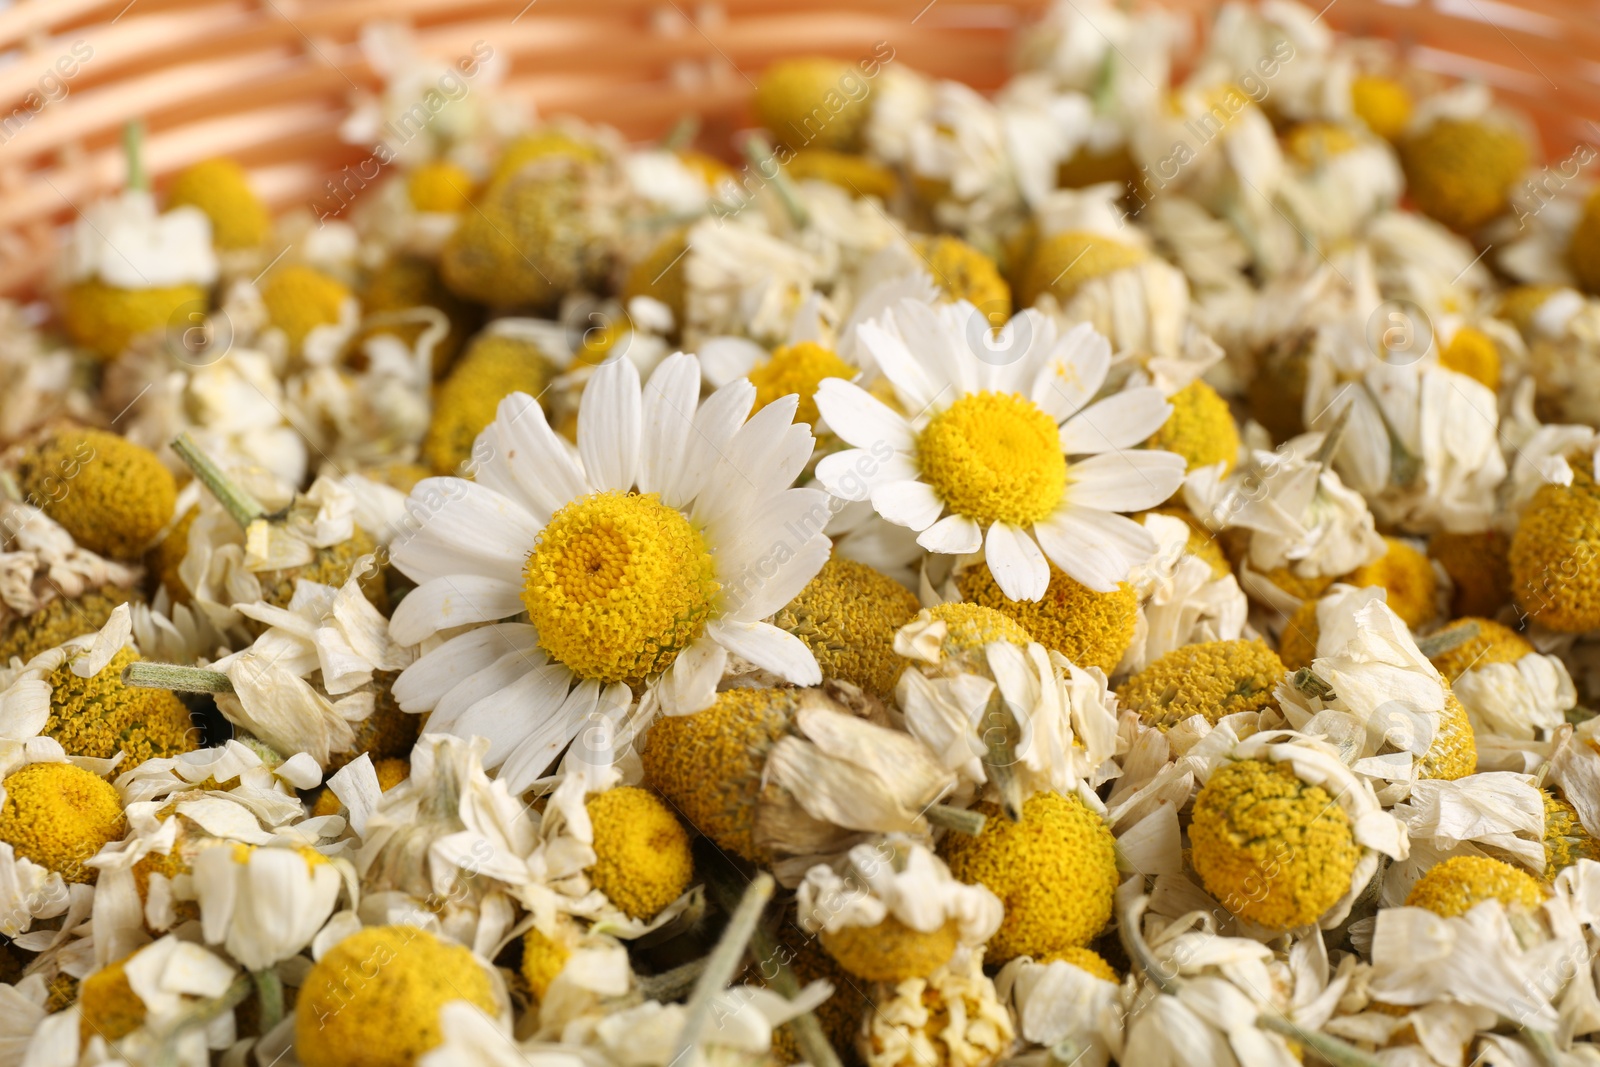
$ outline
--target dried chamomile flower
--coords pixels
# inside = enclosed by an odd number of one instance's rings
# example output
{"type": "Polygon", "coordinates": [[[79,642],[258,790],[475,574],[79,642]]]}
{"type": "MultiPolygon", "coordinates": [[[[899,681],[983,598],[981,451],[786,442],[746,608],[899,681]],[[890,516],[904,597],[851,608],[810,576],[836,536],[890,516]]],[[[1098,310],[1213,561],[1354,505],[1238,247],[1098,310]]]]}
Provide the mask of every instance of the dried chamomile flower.
{"type": "Polygon", "coordinates": [[[966,885],[954,879],[946,865],[925,846],[904,837],[892,836],[852,848],[836,866],[820,865],[810,868],[798,891],[798,916],[803,927],[818,934],[823,947],[848,973],[869,981],[897,982],[929,976],[950,962],[958,947],[980,948],[1000,925],[1003,908],[994,894],[984,887],[966,885]]]}
{"type": "Polygon", "coordinates": [[[1005,917],[988,947],[996,961],[1026,954],[1037,957],[1068,947],[1087,945],[1110,920],[1113,896],[1118,882],[1114,839],[1103,815],[1076,796],[1045,792],[1025,800],[1020,823],[1005,820],[994,806],[985,804],[976,809],[991,817],[977,838],[952,833],[943,841],[940,851],[957,880],[988,887],[1005,905],[1005,917]]]}
{"type": "Polygon", "coordinates": [[[1232,472],[1241,444],[1238,428],[1226,401],[1204,380],[1197,379],[1168,397],[1174,412],[1163,425],[1147,442],[1149,447],[1165,450],[1183,456],[1189,471],[1221,462],[1223,477],[1232,472]]]}
{"type": "Polygon", "coordinates": [[[21,857],[59,874],[69,883],[91,882],[97,873],[83,864],[105,844],[120,839],[127,828],[118,792],[99,775],[65,762],[29,763],[0,781],[5,800],[0,807],[0,839],[21,857]]]}
{"type": "Polygon", "coordinates": [[[1014,620],[1037,641],[1083,668],[1097,668],[1109,675],[1115,669],[1134,638],[1138,619],[1138,599],[1129,583],[1123,582],[1110,592],[1098,592],[1078,582],[1053,565],[1045,595],[1037,601],[1013,600],[1006,596],[984,561],[958,571],[955,581],[963,602],[996,610],[1014,620]]]}
{"type": "Polygon", "coordinates": [[[1512,536],[1509,557],[1512,592],[1519,606],[1538,623],[1554,631],[1579,632],[1600,628],[1600,576],[1589,562],[1596,556],[1596,531],[1600,529],[1600,489],[1586,463],[1573,466],[1570,484],[1547,484],[1538,490],[1522,514],[1512,536]]]}
{"type": "Polygon", "coordinates": [[[869,109],[863,80],[850,62],[820,57],[807,57],[781,60],[764,71],[756,87],[754,106],[759,121],[778,141],[797,151],[809,147],[848,152],[857,146],[869,109]]]}
{"type": "Polygon", "coordinates": [[[352,934],[325,950],[306,976],[295,1004],[295,1048],[305,1067],[338,1067],[357,1062],[378,1067],[408,1067],[441,1042],[440,1009],[449,1001],[466,1000],[491,1016],[501,1013],[504,996],[490,972],[466,947],[448,942],[418,927],[374,926],[352,934]]]}
{"type": "Polygon", "coordinates": [[[1491,617],[1503,606],[1511,602],[1511,577],[1509,561],[1509,540],[1504,533],[1493,529],[1475,533],[1439,532],[1429,539],[1427,555],[1441,565],[1450,579],[1452,587],[1451,612],[1453,616],[1491,617]]]}
{"type": "Polygon", "coordinates": [[[227,251],[256,248],[265,241],[270,225],[270,217],[264,204],[251,188],[246,171],[235,161],[228,158],[214,158],[190,166],[174,176],[167,190],[168,209],[188,205],[202,211],[210,221],[213,240],[218,248],[227,251]]]}
{"type": "Polygon", "coordinates": [[[152,452],[114,433],[87,429],[61,429],[25,452],[16,466],[17,484],[24,494],[87,549],[119,560],[136,561],[172,518],[178,490],[172,475],[152,452]]]}
{"type": "Polygon", "coordinates": [[[618,786],[592,796],[586,804],[591,823],[596,860],[588,872],[592,883],[631,918],[648,922],[686,891],[694,875],[688,837],[675,814],[661,799],[648,790],[631,786],[618,786]]]}
{"type": "Polygon", "coordinates": [[[437,474],[452,474],[471,459],[475,439],[494,419],[499,403],[515,391],[537,397],[546,390],[556,372],[552,362],[531,339],[489,332],[476,336],[435,392],[433,413],[421,446],[421,459],[437,474]]]}
{"type": "Polygon", "coordinates": [[[1420,629],[1436,619],[1439,611],[1437,580],[1430,560],[1408,542],[1392,537],[1384,537],[1386,550],[1383,555],[1339,578],[1342,583],[1359,588],[1376,587],[1386,590],[1386,604],[1412,629],[1420,629]]]}
{"type": "Polygon", "coordinates": [[[926,977],[911,978],[896,984],[869,1014],[857,1043],[857,1051],[869,1067],[915,1067],[920,1064],[939,1064],[951,1067],[988,1067],[998,1061],[1011,1044],[1015,1033],[1012,1019],[997,995],[993,981],[981,969],[982,952],[974,952],[966,962],[958,961],[926,977]]]}
{"type": "Polygon", "coordinates": [[[1197,714],[1213,725],[1225,716],[1241,712],[1261,712],[1278,706],[1274,691],[1285,675],[1284,663],[1263,641],[1232,640],[1185,645],[1168,653],[1117,687],[1118,700],[1123,706],[1135,711],[1147,725],[1168,729],[1197,714]]]}
{"type": "Polygon", "coordinates": [[[1481,902],[1492,899],[1498,900],[1508,908],[1536,909],[1545,896],[1538,882],[1524,871],[1508,863],[1488,857],[1458,856],[1444,861],[1430,868],[1413,886],[1405,900],[1405,906],[1424,908],[1444,917],[1461,916],[1481,902]]]}
{"type": "Polygon", "coordinates": [[[1424,213],[1460,232],[1472,232],[1507,209],[1510,188],[1528,164],[1528,148],[1521,135],[1509,127],[1481,119],[1441,118],[1426,128],[1409,135],[1398,145],[1410,195],[1424,213]]]}
{"type": "Polygon", "coordinates": [[[796,598],[774,616],[773,624],[800,638],[816,657],[824,679],[841,679],[880,699],[891,699],[904,662],[894,651],[895,632],[919,612],[919,601],[909,590],[872,567],[834,555],[796,598]]]}

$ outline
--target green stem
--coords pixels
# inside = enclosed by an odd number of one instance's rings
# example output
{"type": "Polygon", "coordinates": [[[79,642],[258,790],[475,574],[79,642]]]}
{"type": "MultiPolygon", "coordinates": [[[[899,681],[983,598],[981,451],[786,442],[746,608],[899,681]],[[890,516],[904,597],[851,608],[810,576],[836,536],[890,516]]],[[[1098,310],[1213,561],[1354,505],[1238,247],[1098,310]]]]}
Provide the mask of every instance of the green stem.
{"type": "Polygon", "coordinates": [[[943,804],[934,804],[923,810],[923,816],[933,825],[974,837],[980,835],[986,823],[986,817],[980,813],[943,804]]]}
{"type": "Polygon", "coordinates": [[[689,992],[705,969],[707,960],[701,957],[659,974],[640,978],[638,984],[639,992],[644,1000],[665,1002],[677,1000],[689,992]]]}
{"type": "Polygon", "coordinates": [[[697,1047],[710,1019],[713,999],[726,988],[737,972],[766,905],[775,892],[775,881],[769,873],[759,871],[750,882],[716,945],[709,956],[687,1004],[687,1012],[676,1049],[668,1063],[684,1063],[697,1047]]]}
{"type": "Polygon", "coordinates": [[[146,192],[149,188],[149,180],[143,164],[143,151],[144,129],[142,121],[134,119],[125,125],[123,135],[123,141],[126,166],[126,189],[146,192]]]}
{"type": "Polygon", "coordinates": [[[1256,1024],[1258,1028],[1282,1035],[1310,1048],[1335,1067],[1381,1067],[1381,1062],[1342,1040],[1316,1031],[1306,1030],[1284,1017],[1273,1014],[1265,1014],[1257,1018],[1256,1024]]]}
{"type": "Polygon", "coordinates": [[[782,169],[771,146],[761,134],[753,134],[744,142],[744,154],[762,177],[766,179],[766,168],[770,165],[773,173],[770,180],[793,224],[798,230],[808,226],[809,218],[794,186],[782,169]]]}
{"type": "Polygon", "coordinates": [[[246,490],[233,481],[218,464],[201,450],[188,433],[184,432],[173,440],[170,447],[223,506],[242,529],[247,529],[255,521],[268,515],[266,508],[246,490]]]}
{"type": "Polygon", "coordinates": [[[282,1020],[284,1012],[284,995],[282,982],[274,968],[269,967],[252,973],[260,1009],[260,1031],[264,1034],[268,1032],[282,1020]]]}
{"type": "Polygon", "coordinates": [[[124,685],[140,688],[166,689],[170,691],[215,694],[232,694],[236,689],[226,673],[199,667],[138,661],[125,666],[121,679],[124,685]]]}
{"type": "MultiPolygon", "coordinates": [[[[841,1067],[841,1062],[814,1013],[808,1011],[787,1023],[805,1061],[813,1067],[841,1067]]],[[[792,1001],[800,993],[800,982],[780,958],[780,949],[777,940],[769,930],[758,926],[752,938],[752,946],[759,960],[772,962],[774,973],[770,978],[763,977],[774,991],[792,1001]]]]}
{"type": "Polygon", "coordinates": [[[1477,622],[1469,621],[1443,631],[1416,640],[1416,644],[1424,657],[1431,659],[1450,651],[1479,637],[1480,628],[1477,622]]]}

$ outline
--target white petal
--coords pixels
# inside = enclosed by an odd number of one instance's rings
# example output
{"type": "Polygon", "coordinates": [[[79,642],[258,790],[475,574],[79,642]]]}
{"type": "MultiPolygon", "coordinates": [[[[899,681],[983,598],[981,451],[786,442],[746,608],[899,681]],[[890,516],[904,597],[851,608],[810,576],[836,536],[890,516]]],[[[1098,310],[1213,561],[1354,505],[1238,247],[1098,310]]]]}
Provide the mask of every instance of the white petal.
{"type": "Polygon", "coordinates": [[[876,486],[872,491],[871,498],[874,508],[888,521],[919,531],[925,529],[937,521],[944,506],[932,488],[921,481],[905,480],[876,486]]]}
{"type": "Polygon", "coordinates": [[[1158,388],[1148,387],[1131,389],[1099,401],[1069,420],[1061,429],[1061,443],[1064,452],[1069,455],[1100,453],[1139,446],[1165,424],[1174,409],[1158,388]]]}
{"type": "Polygon", "coordinates": [[[482,433],[474,447],[474,461],[479,465],[474,480],[519,502],[541,525],[566,502],[587,495],[592,488],[574,447],[549,426],[543,410],[535,398],[523,393],[513,393],[500,402],[494,422],[482,433]]]}
{"type": "Polygon", "coordinates": [[[513,794],[520,794],[541,777],[594,712],[601,698],[602,684],[596,680],[585,680],[573,688],[559,708],[523,739],[506,758],[498,776],[513,794]]]}
{"type": "Polygon", "coordinates": [[[1049,567],[1044,555],[1027,531],[1008,523],[991,523],[986,540],[986,561],[1001,591],[1010,599],[1020,601],[1036,601],[1042,598],[1049,585],[1049,567]]]}
{"type": "Polygon", "coordinates": [[[822,674],[813,654],[799,638],[770,624],[755,622],[741,622],[724,618],[711,621],[706,633],[728,650],[794,684],[807,686],[821,684],[822,674]]]}
{"type": "Polygon", "coordinates": [[[983,545],[983,532],[976,521],[964,516],[949,515],[935,523],[922,532],[916,540],[919,545],[931,552],[957,555],[977,552],[983,545]]]}
{"type": "Polygon", "coordinates": [[[685,460],[677,471],[660,471],[664,480],[661,492],[662,501],[672,507],[683,508],[697,496],[751,410],[755,399],[755,388],[747,379],[739,379],[719,389],[700,406],[694,415],[692,431],[689,435],[685,460]]]}
{"type": "Polygon", "coordinates": [[[434,477],[419,481],[408,498],[402,531],[391,541],[390,552],[396,567],[418,583],[447,576],[463,574],[514,580],[543,524],[510,497],[473,482],[453,477],[434,477]]]}
{"type": "Polygon", "coordinates": [[[1158,506],[1168,500],[1182,484],[1185,468],[1183,457],[1164,451],[1135,449],[1098,455],[1070,464],[1065,501],[1076,507],[1127,513],[1158,506]]]}
{"type": "Polygon", "coordinates": [[[473,623],[499,621],[523,612],[520,583],[470,575],[454,575],[437,578],[421,584],[403,599],[391,619],[390,632],[393,639],[403,645],[417,644],[438,631],[473,623]]]}
{"type": "Polygon", "coordinates": [[[1066,420],[1088,403],[1098,391],[1108,372],[1111,360],[1110,342],[1087,323],[1081,323],[1057,340],[1055,351],[1044,362],[1033,385],[1031,399],[1060,422],[1066,420]]]}
{"type": "MultiPolygon", "coordinates": [[[[935,383],[926,370],[897,334],[890,332],[877,322],[866,322],[857,327],[857,339],[864,346],[910,410],[922,411],[948,386],[943,383],[935,383]]],[[[832,427],[834,421],[824,413],[832,427]]]]}
{"type": "Polygon", "coordinates": [[[678,655],[671,667],[658,683],[657,695],[666,714],[687,714],[709,707],[715,700],[716,688],[725,670],[728,651],[708,636],[703,636],[678,655]]]}
{"type": "Polygon", "coordinates": [[[751,369],[765,361],[769,355],[766,349],[750,339],[728,336],[707,338],[699,343],[697,351],[706,381],[714,388],[718,388],[740,378],[746,377],[751,369]]]}
{"type": "Polygon", "coordinates": [[[615,358],[597,370],[584,389],[578,417],[578,445],[589,480],[595,487],[624,491],[633,488],[638,471],[641,423],[641,391],[637,367],[628,358],[615,358]]]}
{"type": "Polygon", "coordinates": [[[717,577],[722,586],[721,599],[724,613],[734,618],[750,620],[768,617],[795,598],[826,562],[833,546],[824,531],[832,515],[827,495],[815,490],[790,490],[760,514],[752,516],[744,530],[730,532],[729,540],[717,540],[717,577]]]}
{"type": "Polygon", "coordinates": [[[644,389],[642,423],[643,442],[640,455],[638,485],[642,492],[658,492],[673,479],[673,473],[680,469],[685,460],[700,388],[700,368],[695,356],[677,353],[664,360],[656,369],[644,389]]]}
{"type": "Polygon", "coordinates": [[[432,732],[455,732],[456,721],[468,710],[482,700],[510,687],[526,674],[548,665],[548,659],[541,653],[515,650],[504,653],[488,666],[474,672],[453,687],[438,700],[427,722],[426,728],[432,732]]]}
{"type": "Polygon", "coordinates": [[[466,678],[485,668],[509,652],[532,653],[537,647],[537,634],[531,625],[517,623],[503,623],[477,628],[457,636],[431,650],[404,670],[394,683],[392,693],[403,710],[413,712],[430,711],[445,694],[466,678]]]}
{"type": "Polygon", "coordinates": [[[495,769],[519,745],[531,736],[549,737],[566,731],[567,741],[577,729],[577,721],[566,723],[560,719],[559,712],[568,695],[574,677],[569,669],[556,662],[525,673],[512,684],[482,699],[467,709],[453,725],[452,732],[460,736],[482,736],[489,739],[490,746],[482,761],[486,769],[495,769]]]}
{"type": "Polygon", "coordinates": [[[827,378],[820,381],[815,397],[819,412],[833,432],[848,443],[858,447],[872,449],[880,454],[884,451],[883,445],[897,452],[910,452],[915,446],[914,434],[904,418],[860,387],[841,378],[827,378]]]}
{"type": "Polygon", "coordinates": [[[1067,507],[1034,526],[1034,535],[1052,562],[1075,580],[1099,592],[1111,592],[1126,579],[1132,567],[1149,559],[1156,547],[1154,537],[1140,524],[1122,516],[1094,510],[1067,507]]]}
{"type": "MultiPolygon", "coordinates": [[[[862,501],[869,499],[872,487],[888,479],[883,476],[882,465],[865,449],[849,449],[826,456],[817,463],[816,479],[833,495],[843,500],[862,501]]],[[[914,468],[907,473],[904,469],[897,470],[895,480],[915,478],[914,468]]]]}

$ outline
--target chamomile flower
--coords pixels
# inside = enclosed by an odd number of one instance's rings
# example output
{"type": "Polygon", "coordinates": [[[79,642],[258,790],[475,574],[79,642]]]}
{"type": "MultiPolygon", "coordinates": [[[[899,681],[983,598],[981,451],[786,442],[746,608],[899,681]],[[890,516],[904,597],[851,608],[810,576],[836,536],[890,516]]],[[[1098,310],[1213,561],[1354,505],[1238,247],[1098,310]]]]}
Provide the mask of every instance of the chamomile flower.
{"type": "Polygon", "coordinates": [[[688,713],[709,705],[731,653],[800,685],[821,681],[815,659],[797,637],[761,621],[793,599],[821,567],[828,553],[825,498],[820,492],[787,488],[812,450],[810,430],[790,424],[794,401],[774,403],[746,421],[754,387],[737,381],[698,406],[699,364],[683,354],[662,363],[643,392],[631,363],[623,359],[601,368],[584,393],[576,451],[555,436],[533,398],[513,393],[482,438],[493,452],[473,480],[425,479],[411,495],[415,531],[393,546],[394,564],[419,584],[395,612],[390,636],[407,645],[462,626],[473,627],[424,654],[396,683],[396,694],[406,711],[432,711],[430,730],[485,734],[492,742],[486,766],[511,762],[512,779],[529,783],[547,766],[598,702],[627,701],[629,685],[650,686],[669,712],[688,713]]]}
{"type": "Polygon", "coordinates": [[[200,913],[203,935],[208,944],[223,944],[231,957],[249,970],[259,971],[302,952],[330,917],[346,880],[336,864],[348,864],[348,860],[330,860],[311,848],[261,848],[240,844],[227,848],[205,849],[194,861],[193,882],[200,913]]]}
{"type": "Polygon", "coordinates": [[[998,1061],[1012,1042],[1016,1027],[996,992],[994,982],[982,972],[982,952],[976,952],[926,976],[907,979],[890,988],[865,1021],[856,1049],[869,1067],[915,1067],[919,1064],[937,1063],[957,1067],[986,1067],[998,1061]]]}
{"type": "Polygon", "coordinates": [[[861,326],[862,339],[893,386],[904,416],[849,382],[828,378],[818,387],[817,404],[824,418],[853,448],[825,458],[818,466],[818,479],[835,495],[848,500],[869,499],[885,519],[921,532],[919,543],[934,552],[960,554],[983,551],[1000,590],[1013,600],[1039,600],[1050,585],[1050,563],[1092,590],[1108,593],[1155,550],[1154,540],[1141,526],[1119,514],[1163,503],[1180,484],[1184,460],[1171,453],[1136,448],[1168,418],[1171,408],[1154,387],[1132,388],[1096,402],[1110,367],[1109,344],[1085,325],[1059,337],[1047,320],[1025,311],[1001,330],[1010,362],[990,364],[988,348],[967,338],[972,323],[988,329],[977,309],[960,303],[933,308],[907,300],[878,322],[861,326]]]}

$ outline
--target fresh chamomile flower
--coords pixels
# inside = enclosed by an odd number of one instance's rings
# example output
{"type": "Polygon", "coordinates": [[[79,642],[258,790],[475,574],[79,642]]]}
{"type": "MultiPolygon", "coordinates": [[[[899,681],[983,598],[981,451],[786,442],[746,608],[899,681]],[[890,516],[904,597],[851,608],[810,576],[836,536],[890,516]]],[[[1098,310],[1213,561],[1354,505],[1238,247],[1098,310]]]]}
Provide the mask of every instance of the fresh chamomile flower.
{"type": "Polygon", "coordinates": [[[214,158],[189,166],[174,176],[167,190],[168,210],[188,205],[204,213],[210,222],[212,238],[217,248],[228,251],[256,248],[265,242],[271,219],[264,204],[251,188],[245,171],[234,159],[214,158]]]}
{"type": "Polygon", "coordinates": [[[955,778],[918,738],[859,717],[821,689],[740,688],[720,692],[711,707],[691,714],[660,716],[649,729],[642,758],[645,782],[716,845],[752,862],[770,862],[779,855],[820,855],[846,848],[860,832],[930,834],[929,809],[955,786],[955,778]]]}
{"type": "Polygon", "coordinates": [[[348,861],[330,860],[310,847],[278,848],[237,844],[229,848],[213,848],[202,851],[193,862],[193,882],[205,940],[212,945],[222,944],[233,959],[250,971],[259,971],[302,952],[331,916],[345,881],[337,865],[348,861]]]}
{"type": "Polygon", "coordinates": [[[1138,597],[1127,581],[1104,593],[1088,588],[1051,563],[1049,585],[1039,600],[1011,600],[1000,587],[987,563],[977,561],[955,573],[955,584],[964,602],[993,609],[1015,620],[1028,634],[1052,651],[1083,668],[1097,668],[1108,676],[1112,674],[1135,636],[1138,619],[1138,597]]]}
{"type": "Polygon", "coordinates": [[[1509,560],[1509,538],[1499,530],[1490,529],[1473,533],[1438,532],[1428,540],[1427,555],[1445,569],[1452,587],[1451,616],[1491,617],[1511,601],[1511,578],[1509,560]]]}
{"type": "Polygon", "coordinates": [[[747,419],[755,388],[745,381],[731,383],[699,405],[699,367],[693,356],[678,354],[661,363],[643,391],[632,363],[622,359],[601,367],[583,393],[576,450],[555,435],[533,398],[513,393],[480,439],[490,452],[473,481],[431,478],[419,484],[408,503],[417,526],[391,549],[395,566],[420,584],[395,610],[390,633],[401,644],[419,643],[444,630],[471,627],[425,654],[396,681],[395,694],[406,711],[432,711],[429,730],[484,734],[493,739],[487,763],[524,785],[538,777],[598,702],[628,701],[629,686],[649,687],[669,713],[686,713],[707,707],[732,653],[797,685],[822,680],[815,659],[798,637],[761,621],[795,598],[828,558],[825,494],[788,488],[813,449],[809,429],[791,424],[794,401],[776,402],[747,419]],[[529,622],[496,622],[526,613],[529,622]]]}
{"type": "Polygon", "coordinates": [[[865,1020],[855,1048],[868,1067],[916,1067],[933,1063],[949,1067],[989,1067],[1000,1059],[1013,1042],[1015,1032],[1013,1020],[996,993],[994,982],[983,973],[981,950],[927,976],[908,979],[886,989],[865,1020]]]}
{"type": "Polygon", "coordinates": [[[1594,556],[1596,530],[1600,523],[1600,494],[1593,472],[1586,463],[1572,465],[1569,484],[1547,483],[1537,490],[1521,516],[1512,536],[1509,554],[1512,592],[1519,606],[1538,623],[1552,630],[1570,633],[1582,632],[1600,627],[1600,581],[1594,567],[1583,565],[1594,556]]]}
{"type": "Polygon", "coordinates": [[[1085,945],[1099,934],[1111,917],[1113,897],[1118,883],[1114,839],[1103,815],[1077,796],[1043,791],[1024,801],[1020,823],[1003,819],[993,805],[980,804],[977,809],[991,817],[979,836],[948,835],[940,847],[954,877],[969,884],[983,884],[1005,904],[1005,918],[988,945],[994,959],[1001,962],[1023,954],[1039,957],[1060,949],[1085,945]]]}
{"type": "Polygon", "coordinates": [[[1405,900],[1405,906],[1424,908],[1446,918],[1463,915],[1484,900],[1495,899],[1507,907],[1531,911],[1537,908],[1545,897],[1539,883],[1524,871],[1508,863],[1493,858],[1476,856],[1457,856],[1434,865],[1415,883],[1405,900]]]}
{"type": "Polygon", "coordinates": [[[970,344],[967,332],[978,311],[962,303],[935,308],[905,300],[881,321],[859,329],[909,419],[851,383],[826,379],[817,390],[817,406],[831,427],[855,448],[826,457],[817,466],[818,479],[835,495],[847,500],[869,499],[885,519],[921,532],[918,543],[938,553],[961,554],[983,551],[1000,589],[1011,599],[1039,601],[1049,587],[1050,563],[1094,591],[1109,592],[1154,551],[1154,540],[1141,526],[1119,514],[1164,503],[1181,482],[1183,459],[1168,452],[1132,449],[1163,424],[1171,410],[1156,388],[1132,388],[1095,402],[1110,367],[1109,343],[1085,325],[1059,337],[1047,319],[1027,311],[1012,320],[1000,334],[1019,350],[1006,364],[990,363],[988,347],[970,344]]]}
{"type": "Polygon", "coordinates": [[[1357,896],[1378,870],[1380,853],[1401,860],[1409,853],[1404,826],[1382,810],[1372,787],[1347,768],[1328,744],[1286,731],[1270,731],[1249,736],[1211,770],[1195,801],[1189,833],[1193,864],[1207,891],[1232,913],[1273,931],[1315,923],[1330,929],[1344,920],[1357,896]]]}
{"type": "Polygon", "coordinates": [[[1116,688],[1120,705],[1136,712],[1145,724],[1166,730],[1198,714],[1213,726],[1223,717],[1241,712],[1263,712],[1277,708],[1275,690],[1285,675],[1285,665],[1271,648],[1259,640],[1230,640],[1185,645],[1170,651],[1116,688]]]}
{"type": "Polygon", "coordinates": [[[533,340],[504,333],[485,332],[476,336],[435,391],[432,415],[420,448],[420,457],[437,475],[454,474],[471,459],[474,441],[494,420],[499,403],[517,391],[535,397],[541,396],[556,374],[554,365],[533,340]]]}
{"type": "Polygon", "coordinates": [[[823,678],[845,681],[884,701],[891,699],[904,662],[894,651],[895,632],[921,610],[916,596],[897,582],[872,567],[834,555],[796,597],[773,616],[772,624],[798,637],[815,656],[823,678]]]}
{"type": "Polygon", "coordinates": [[[1541,790],[1545,811],[1543,845],[1545,853],[1545,863],[1542,881],[1548,885],[1564,870],[1583,860],[1600,860],[1600,845],[1583,825],[1574,807],[1550,788],[1541,790]]]}
{"type": "Polygon", "coordinates": [[[854,846],[837,865],[812,866],[798,890],[798,917],[803,928],[819,935],[823,947],[848,973],[869,981],[896,982],[929,976],[950,962],[958,947],[980,948],[1001,924],[1003,909],[998,898],[986,888],[957,882],[943,862],[923,844],[894,834],[878,841],[854,846]]]}
{"type": "Polygon", "coordinates": [[[504,993],[490,969],[467,948],[441,939],[421,928],[402,926],[375,926],[356,931],[324,950],[303,981],[295,1006],[295,1050],[304,1067],[340,1067],[357,1062],[376,1067],[410,1067],[442,1041],[440,1011],[448,1001],[465,1000],[494,1018],[504,1010],[504,993]]]}
{"type": "Polygon", "coordinates": [[[136,561],[172,518],[178,489],[171,474],[154,453],[114,433],[95,429],[63,429],[51,434],[23,453],[16,466],[17,484],[27,499],[68,531],[79,544],[93,552],[123,561],[136,561]]]}
{"type": "Polygon", "coordinates": [[[0,784],[5,797],[0,807],[0,839],[20,857],[60,875],[68,883],[92,882],[96,872],[83,863],[107,843],[121,838],[127,827],[118,792],[99,775],[66,762],[31,762],[9,774],[0,784]]]}

